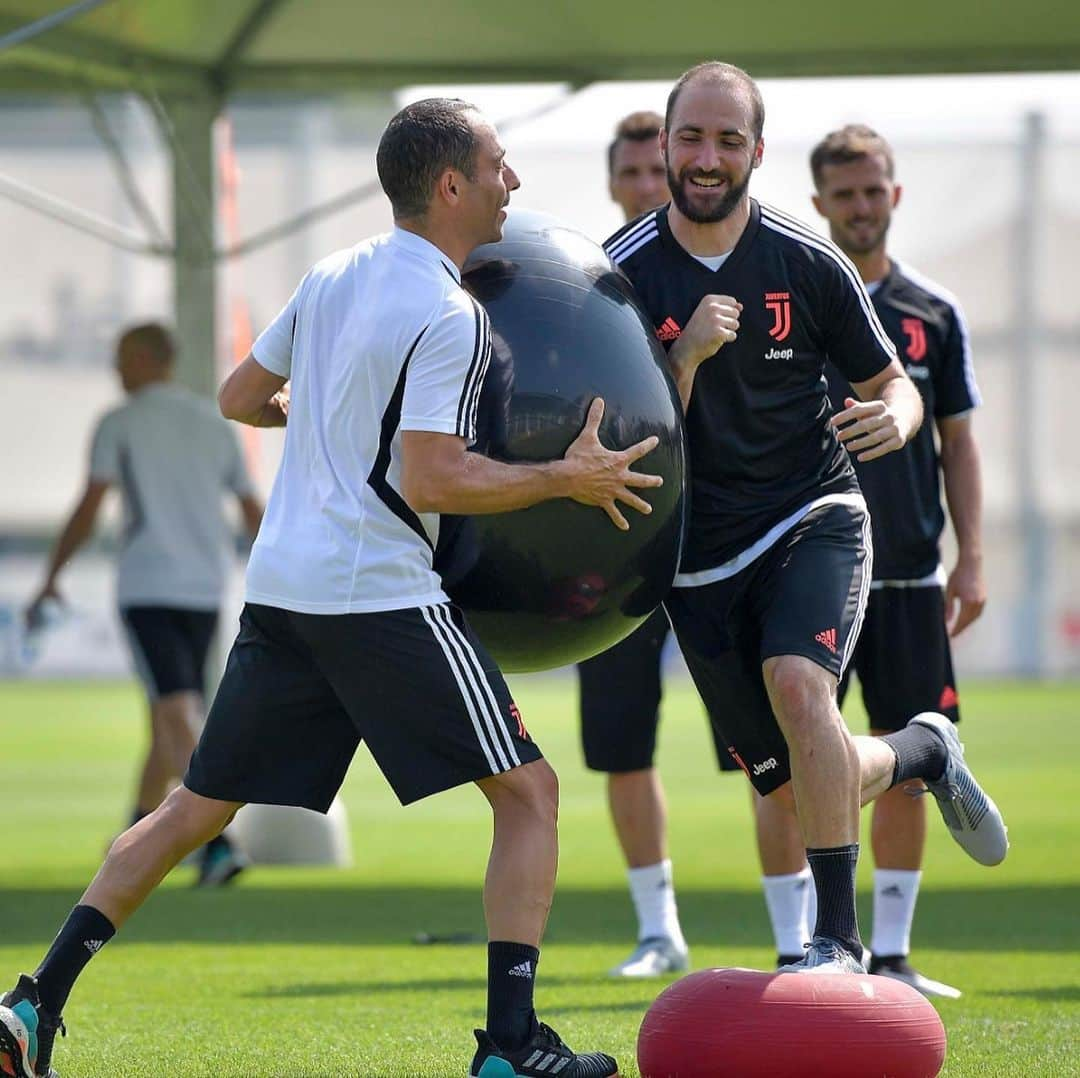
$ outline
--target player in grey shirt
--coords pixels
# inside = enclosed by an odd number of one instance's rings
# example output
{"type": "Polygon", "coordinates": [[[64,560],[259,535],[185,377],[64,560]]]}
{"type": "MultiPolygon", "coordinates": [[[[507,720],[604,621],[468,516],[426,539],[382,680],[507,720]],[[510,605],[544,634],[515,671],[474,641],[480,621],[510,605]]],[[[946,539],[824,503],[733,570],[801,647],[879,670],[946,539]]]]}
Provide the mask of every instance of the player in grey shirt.
{"type": "MultiPolygon", "coordinates": [[[[167,330],[156,324],[144,324],[123,332],[117,345],[116,366],[129,400],[101,417],[93,437],[87,486],[51,554],[46,578],[27,615],[31,624],[39,618],[44,600],[58,599],[57,580],[62,568],[90,535],[107,489],[117,485],[123,494],[124,522],[118,565],[117,598],[137,671],[150,703],[151,739],[141,774],[132,822],[151,812],[186,771],[205,714],[203,696],[206,658],[215,628],[233,547],[232,532],[225,515],[223,495],[230,492],[238,498],[246,527],[253,534],[258,530],[262,509],[255,496],[235,434],[211,403],[172,382],[174,348],[167,330]]],[[[199,882],[206,884],[226,882],[242,867],[238,855],[223,838],[205,848],[199,882]]]]}

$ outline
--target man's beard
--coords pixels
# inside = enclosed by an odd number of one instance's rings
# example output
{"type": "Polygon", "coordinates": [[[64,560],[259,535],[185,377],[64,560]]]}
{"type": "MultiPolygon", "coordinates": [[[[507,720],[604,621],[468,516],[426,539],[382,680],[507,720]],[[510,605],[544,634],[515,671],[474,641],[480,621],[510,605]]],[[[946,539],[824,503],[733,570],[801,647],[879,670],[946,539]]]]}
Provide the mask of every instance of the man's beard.
{"type": "Polygon", "coordinates": [[[861,256],[869,254],[883,246],[892,220],[887,218],[881,228],[873,233],[870,239],[865,241],[854,239],[851,231],[846,229],[842,232],[838,246],[848,254],[861,256]]]}
{"type": "Polygon", "coordinates": [[[752,172],[749,169],[739,183],[729,183],[727,191],[710,209],[704,211],[694,207],[686,192],[686,186],[689,182],[688,170],[684,170],[683,179],[678,178],[668,164],[667,175],[668,184],[674,203],[682,215],[695,223],[702,224],[716,223],[725,219],[734,211],[747,192],[752,172]]]}

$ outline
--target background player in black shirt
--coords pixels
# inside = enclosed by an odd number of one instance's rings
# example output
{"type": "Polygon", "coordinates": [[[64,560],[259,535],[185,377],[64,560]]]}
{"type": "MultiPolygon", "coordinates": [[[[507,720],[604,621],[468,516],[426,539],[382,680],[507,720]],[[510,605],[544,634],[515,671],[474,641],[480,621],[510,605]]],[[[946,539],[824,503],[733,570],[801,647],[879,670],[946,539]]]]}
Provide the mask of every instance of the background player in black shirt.
{"type": "Polygon", "coordinates": [[[919,715],[901,731],[883,738],[851,737],[836,706],[836,687],[856,642],[870,584],[870,523],[847,452],[870,461],[902,447],[920,426],[922,406],[850,263],[837,249],[800,223],[749,198],[749,177],[762,160],[764,107],[757,87],[745,71],[713,62],[687,71],[670,93],[662,142],[673,203],[625,226],[604,246],[631,278],[664,344],[687,416],[692,478],[689,537],[667,608],[697,686],[732,755],[742,764],[759,793],[797,802],[800,826],[818,895],[817,929],[799,971],[862,972],[854,898],[860,804],[911,778],[927,779],[953,835],[976,860],[995,865],[1005,856],[1007,841],[1000,815],[966,768],[952,724],[940,714],[919,715]],[[832,417],[822,375],[826,358],[838,365],[861,399],[832,417]]]}
{"type": "MultiPolygon", "coordinates": [[[[894,343],[935,424],[925,424],[903,452],[855,468],[871,512],[874,549],[873,582],[864,627],[850,664],[859,678],[873,734],[881,735],[901,728],[912,714],[933,709],[959,721],[958,702],[949,641],[982,613],[986,597],[981,550],[981,473],[970,413],[980,404],[965,321],[957,301],[945,289],[887,256],[886,239],[892,212],[901,198],[890,145],[868,126],[851,125],[827,135],[813,150],[810,162],[815,187],[814,206],[828,221],[832,238],[850,257],[871,294],[879,318],[894,343]],[[939,466],[957,541],[957,562],[946,579],[938,546],[944,525],[939,466]]],[[[875,802],[872,831],[875,865],[871,972],[894,976],[930,995],[959,996],[958,990],[920,975],[907,961],[926,833],[925,803],[907,787],[891,790],[875,802]]],[[[779,858],[792,844],[794,825],[790,816],[759,828],[763,857],[779,858]]],[[[833,407],[841,410],[852,389],[832,366],[827,370],[833,407]]],[[[776,814],[762,798],[759,818],[776,814]]],[[[798,856],[785,870],[800,867],[798,856]]]]}
{"type": "MultiPolygon", "coordinates": [[[[664,610],[658,609],[642,626],[616,646],[578,665],[582,742],[587,767],[607,774],[608,800],[615,830],[627,865],[629,886],[637,918],[637,946],[629,957],[609,971],[615,977],[651,977],[687,969],[688,949],[679,921],[667,841],[667,811],[663,786],[654,761],[662,686],[661,659],[670,628],[664,610]]],[[[622,118],[607,151],[610,193],[628,221],[668,200],[666,172],[658,141],[664,119],[655,112],[639,111],[622,118]]]]}

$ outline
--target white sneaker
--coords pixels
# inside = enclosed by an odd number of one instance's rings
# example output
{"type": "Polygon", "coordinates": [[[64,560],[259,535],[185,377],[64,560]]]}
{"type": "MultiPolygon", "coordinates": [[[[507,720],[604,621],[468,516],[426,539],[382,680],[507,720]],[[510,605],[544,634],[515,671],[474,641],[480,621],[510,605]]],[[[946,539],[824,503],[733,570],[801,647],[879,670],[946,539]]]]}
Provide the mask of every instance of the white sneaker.
{"type": "Polygon", "coordinates": [[[961,998],[963,992],[953,987],[926,977],[912,967],[905,956],[893,956],[871,961],[869,968],[871,974],[895,979],[907,984],[925,996],[955,999],[961,998]]]}
{"type": "Polygon", "coordinates": [[[796,963],[779,967],[777,973],[806,973],[835,975],[840,974],[866,974],[866,969],[860,960],[837,941],[825,936],[818,935],[807,945],[806,952],[802,960],[796,963]]]}
{"type": "Polygon", "coordinates": [[[663,976],[667,974],[685,972],[689,967],[689,951],[685,946],[680,947],[668,937],[652,937],[641,941],[629,958],[609,971],[609,976],[627,978],[650,978],[663,976]]]}
{"type": "Polygon", "coordinates": [[[978,863],[992,867],[1003,861],[1009,848],[1007,830],[997,806],[982,790],[965,762],[963,748],[954,725],[946,716],[930,711],[914,716],[908,723],[922,725],[934,731],[944,743],[946,751],[946,765],[942,776],[936,781],[926,781],[926,785],[935,798],[949,832],[958,844],[978,863]]]}

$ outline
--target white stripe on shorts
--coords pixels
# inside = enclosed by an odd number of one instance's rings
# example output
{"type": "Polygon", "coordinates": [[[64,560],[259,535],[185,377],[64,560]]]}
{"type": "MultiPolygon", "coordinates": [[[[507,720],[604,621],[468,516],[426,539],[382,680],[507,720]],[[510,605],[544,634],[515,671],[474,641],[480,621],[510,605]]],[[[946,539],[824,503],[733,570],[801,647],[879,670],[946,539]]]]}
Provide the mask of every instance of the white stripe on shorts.
{"type": "Polygon", "coordinates": [[[468,638],[454,623],[448,607],[444,605],[434,607],[435,618],[442,623],[463,654],[465,672],[478,691],[478,697],[487,725],[501,757],[504,746],[513,766],[520,766],[521,762],[510,735],[501,718],[498,704],[482,666],[468,638]],[[486,698],[487,708],[483,707],[486,698]]]}
{"type": "Polygon", "coordinates": [[[856,617],[844,649],[841,659],[840,677],[842,678],[853,653],[862,629],[871,589],[873,572],[873,546],[870,514],[864,505],[863,509],[862,540],[866,555],[862,567],[862,577],[860,585],[856,617]]]}
{"type": "MultiPolygon", "coordinates": [[[[470,668],[468,657],[463,653],[459,640],[447,631],[446,626],[449,616],[444,607],[436,605],[419,608],[443,651],[458,687],[467,712],[492,774],[497,774],[510,769],[511,765],[496,732],[499,724],[494,724],[485,699],[476,683],[476,669],[480,668],[470,647],[469,651],[476,668],[470,668]],[[446,612],[446,620],[439,616],[446,612]]],[[[480,669],[480,678],[486,688],[486,679],[480,669]]]]}

